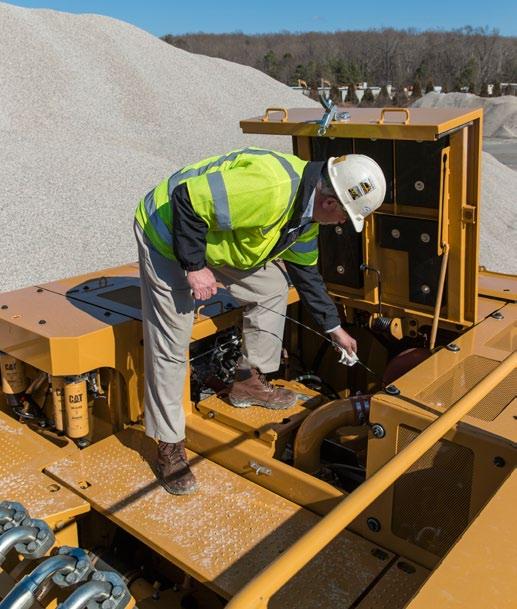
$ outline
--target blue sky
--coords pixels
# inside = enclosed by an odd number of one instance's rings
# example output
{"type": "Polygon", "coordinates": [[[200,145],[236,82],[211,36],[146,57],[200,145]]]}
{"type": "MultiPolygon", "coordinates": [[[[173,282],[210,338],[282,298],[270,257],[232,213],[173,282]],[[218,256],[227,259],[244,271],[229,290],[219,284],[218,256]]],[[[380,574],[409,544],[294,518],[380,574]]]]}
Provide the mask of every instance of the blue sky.
{"type": "Polygon", "coordinates": [[[284,30],[295,32],[377,28],[384,27],[427,29],[451,29],[465,26],[497,28],[503,35],[517,35],[517,2],[509,0],[395,0],[391,2],[377,0],[329,2],[301,0],[244,0],[224,2],[201,0],[177,2],[173,0],[149,0],[137,2],[119,0],[103,2],[98,0],[17,0],[9,3],[32,8],[49,8],[68,12],[104,14],[129,22],[156,35],[204,31],[213,33],[241,31],[245,33],[278,32],[284,30]]]}

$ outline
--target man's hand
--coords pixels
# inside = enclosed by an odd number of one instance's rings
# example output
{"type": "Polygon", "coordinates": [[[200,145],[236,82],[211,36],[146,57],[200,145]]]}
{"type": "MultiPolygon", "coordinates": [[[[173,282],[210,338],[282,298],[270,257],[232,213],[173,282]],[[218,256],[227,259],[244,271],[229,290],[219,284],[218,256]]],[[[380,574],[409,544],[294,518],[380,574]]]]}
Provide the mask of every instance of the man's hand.
{"type": "Polygon", "coordinates": [[[342,328],[339,328],[334,331],[329,333],[329,335],[334,342],[346,350],[346,352],[350,355],[357,352],[357,345],[356,340],[352,337],[342,328]]]}
{"type": "Polygon", "coordinates": [[[207,300],[217,293],[216,279],[212,272],[207,266],[199,270],[187,272],[187,281],[193,292],[193,295],[196,300],[207,300]]]}

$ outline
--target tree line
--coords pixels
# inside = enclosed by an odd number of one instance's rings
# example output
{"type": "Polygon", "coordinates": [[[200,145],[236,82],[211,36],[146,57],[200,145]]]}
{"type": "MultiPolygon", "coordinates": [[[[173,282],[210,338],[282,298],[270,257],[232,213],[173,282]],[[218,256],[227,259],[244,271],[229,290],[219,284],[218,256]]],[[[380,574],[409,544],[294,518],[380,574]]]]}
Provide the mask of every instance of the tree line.
{"type": "Polygon", "coordinates": [[[458,91],[466,88],[478,94],[484,90],[488,83],[517,82],[517,37],[502,37],[495,29],[467,27],[451,31],[432,30],[428,31],[402,30],[387,28],[379,30],[293,33],[287,32],[251,35],[240,33],[219,34],[191,33],[179,36],[168,34],[161,38],[178,48],[219,58],[254,67],[288,85],[296,85],[300,79],[313,88],[323,79],[335,86],[364,82],[381,86],[391,83],[398,91],[415,83],[428,88],[430,82],[443,87],[445,91],[458,91]]]}

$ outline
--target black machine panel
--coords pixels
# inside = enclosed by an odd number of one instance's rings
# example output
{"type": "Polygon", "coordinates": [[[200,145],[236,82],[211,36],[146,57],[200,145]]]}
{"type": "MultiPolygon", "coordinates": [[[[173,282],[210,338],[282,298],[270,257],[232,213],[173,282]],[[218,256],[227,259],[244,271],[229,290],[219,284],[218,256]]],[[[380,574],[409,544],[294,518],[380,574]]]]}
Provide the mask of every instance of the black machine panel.
{"type": "Polygon", "coordinates": [[[382,169],[386,180],[386,194],[384,202],[390,204],[394,203],[394,186],[393,163],[393,140],[388,140],[355,139],[355,153],[365,155],[370,157],[376,161],[382,169]]]}
{"type": "MultiPolygon", "coordinates": [[[[325,281],[354,288],[360,288],[364,286],[363,274],[359,269],[362,262],[362,235],[355,232],[350,222],[340,226],[320,226],[319,248],[320,256],[319,260],[320,270],[325,281]]],[[[320,137],[321,138],[311,138],[311,158],[315,161],[324,161],[330,158],[353,153],[354,149],[353,139],[338,138],[332,139],[320,137]]]]}
{"type": "Polygon", "coordinates": [[[325,281],[354,288],[362,288],[364,284],[364,277],[359,268],[363,261],[362,244],[362,237],[360,233],[356,233],[352,224],[349,222],[342,225],[334,226],[320,226],[319,241],[319,248],[320,256],[319,261],[321,273],[325,281]]]}
{"type": "Polygon", "coordinates": [[[440,201],[440,180],[443,169],[441,159],[441,150],[449,145],[449,138],[445,137],[435,142],[425,141],[420,142],[410,141],[397,141],[395,145],[396,199],[398,204],[432,208],[438,208],[440,201]]]}
{"type": "Polygon", "coordinates": [[[324,137],[313,137],[311,140],[311,159],[314,161],[324,161],[331,157],[336,157],[353,153],[353,140],[346,138],[339,138],[331,139],[324,137]]]}
{"type": "MultiPolygon", "coordinates": [[[[437,221],[406,217],[382,215],[375,215],[376,221],[376,231],[379,247],[408,252],[409,278],[409,299],[413,302],[426,305],[434,305],[436,298],[441,263],[441,259],[437,254],[437,234],[438,226],[437,221]]],[[[444,290],[442,304],[446,304],[446,290],[444,290]]]]}

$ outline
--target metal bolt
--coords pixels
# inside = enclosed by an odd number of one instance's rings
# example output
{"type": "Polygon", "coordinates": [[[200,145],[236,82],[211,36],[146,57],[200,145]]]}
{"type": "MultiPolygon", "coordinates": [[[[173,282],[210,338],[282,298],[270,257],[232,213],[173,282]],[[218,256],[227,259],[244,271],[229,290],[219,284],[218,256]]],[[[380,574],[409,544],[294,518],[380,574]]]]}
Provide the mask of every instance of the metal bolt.
{"type": "Polygon", "coordinates": [[[399,239],[400,237],[400,232],[397,228],[393,228],[391,232],[391,236],[395,239],[399,239]]]}
{"type": "Polygon", "coordinates": [[[66,583],[71,584],[75,583],[77,580],[77,575],[73,572],[66,574],[65,579],[66,583]]]}
{"type": "Polygon", "coordinates": [[[497,320],[501,320],[504,319],[504,315],[499,311],[494,311],[490,316],[495,319],[497,320]]]}
{"type": "Polygon", "coordinates": [[[37,539],[40,540],[44,540],[47,536],[47,535],[46,531],[42,530],[40,530],[37,535],[37,539]]]}
{"type": "Polygon", "coordinates": [[[454,343],[450,343],[450,344],[446,346],[446,349],[453,352],[458,352],[460,351],[460,347],[456,344],[454,343]]]}
{"type": "Polygon", "coordinates": [[[343,234],[343,230],[341,226],[336,226],[335,229],[336,234],[340,235],[343,234]]]}
{"type": "Polygon", "coordinates": [[[76,564],[76,570],[83,570],[87,568],[88,567],[88,563],[86,560],[82,559],[80,559],[76,564]]]}
{"type": "Polygon", "coordinates": [[[394,385],[392,384],[385,387],[386,394],[387,393],[390,395],[400,395],[400,390],[394,385]]]}
{"type": "Polygon", "coordinates": [[[124,590],[122,586],[114,586],[112,590],[112,595],[114,598],[118,598],[123,595],[124,590]]]}
{"type": "Polygon", "coordinates": [[[207,413],[207,417],[211,419],[215,418],[215,414],[214,411],[210,411],[207,413]]]}
{"type": "Polygon", "coordinates": [[[420,236],[421,241],[424,243],[429,243],[430,241],[430,235],[427,233],[422,233],[420,236]]]}
{"type": "Polygon", "coordinates": [[[379,439],[384,437],[386,434],[385,430],[383,426],[379,424],[373,424],[371,429],[374,436],[375,437],[379,439]]]}
{"type": "Polygon", "coordinates": [[[345,270],[343,266],[339,265],[336,269],[338,274],[344,274],[345,270]]]}
{"type": "Polygon", "coordinates": [[[367,520],[367,525],[369,529],[373,532],[378,533],[381,529],[381,525],[378,519],[373,517],[368,517],[367,520]]]}
{"type": "Polygon", "coordinates": [[[110,599],[107,599],[103,601],[101,605],[101,609],[113,609],[113,608],[115,605],[114,601],[110,599]]]}
{"type": "Polygon", "coordinates": [[[38,544],[34,541],[32,541],[27,544],[27,550],[30,552],[32,552],[36,550],[38,546],[38,544]]]}
{"type": "Polygon", "coordinates": [[[31,526],[32,522],[32,520],[31,519],[27,517],[22,521],[22,525],[25,526],[31,526]]]}
{"type": "Polygon", "coordinates": [[[422,284],[420,288],[421,292],[426,295],[430,294],[431,290],[429,286],[426,284],[422,284]]]}
{"type": "Polygon", "coordinates": [[[506,464],[506,463],[505,459],[499,456],[496,456],[493,461],[495,466],[501,468],[505,466],[506,464]]]}
{"type": "Polygon", "coordinates": [[[425,186],[424,182],[419,180],[420,181],[416,181],[414,184],[415,189],[420,192],[424,190],[425,186]]]}
{"type": "Polygon", "coordinates": [[[103,573],[98,571],[95,571],[92,575],[92,579],[96,581],[104,581],[105,577],[103,573]]]}

